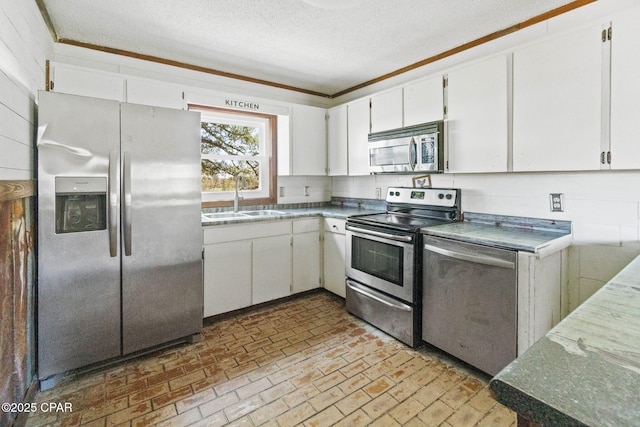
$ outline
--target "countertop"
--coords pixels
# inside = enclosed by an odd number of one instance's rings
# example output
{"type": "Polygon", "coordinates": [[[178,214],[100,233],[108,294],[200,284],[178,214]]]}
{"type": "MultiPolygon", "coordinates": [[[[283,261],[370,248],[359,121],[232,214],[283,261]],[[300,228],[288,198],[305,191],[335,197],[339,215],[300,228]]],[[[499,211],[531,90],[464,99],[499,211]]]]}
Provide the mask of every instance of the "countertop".
{"type": "Polygon", "coordinates": [[[537,342],[520,357],[506,367],[491,381],[490,386],[497,400],[529,420],[544,425],[632,426],[640,424],[640,255],[592,296],[537,342]]]}
{"type": "Polygon", "coordinates": [[[429,235],[512,250],[530,252],[538,254],[551,253],[568,247],[571,243],[571,222],[565,221],[484,214],[465,212],[464,221],[456,223],[446,224],[422,229],[422,233],[429,235]]]}
{"type": "Polygon", "coordinates": [[[202,226],[209,226],[258,222],[285,219],[292,219],[316,216],[345,219],[349,216],[355,215],[381,213],[385,209],[375,209],[367,207],[343,206],[332,206],[326,206],[307,208],[276,208],[274,209],[285,213],[282,215],[250,217],[252,216],[243,217],[225,218],[207,219],[203,216],[202,226]]]}

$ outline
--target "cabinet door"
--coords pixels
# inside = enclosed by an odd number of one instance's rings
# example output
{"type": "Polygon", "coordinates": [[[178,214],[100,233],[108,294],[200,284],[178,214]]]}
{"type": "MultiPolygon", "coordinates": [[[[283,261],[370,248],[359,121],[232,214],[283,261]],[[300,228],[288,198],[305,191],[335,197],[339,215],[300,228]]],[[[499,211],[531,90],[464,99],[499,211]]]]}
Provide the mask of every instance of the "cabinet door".
{"type": "Polygon", "coordinates": [[[327,136],[326,109],[322,108],[299,105],[294,105],[292,109],[290,120],[291,126],[292,175],[326,175],[327,141],[327,136]]]}
{"type": "Polygon", "coordinates": [[[345,235],[337,233],[325,232],[324,237],[324,288],[329,291],[344,298],[346,297],[345,281],[346,277],[345,272],[345,235]]]}
{"type": "Polygon", "coordinates": [[[640,81],[639,77],[640,61],[640,33],[638,29],[640,25],[640,9],[636,9],[614,17],[613,26],[611,77],[611,168],[616,169],[640,169],[640,115],[640,81]]]}
{"type": "Polygon", "coordinates": [[[328,110],[328,174],[334,176],[346,176],[348,172],[348,144],[347,139],[348,135],[347,128],[347,105],[342,105],[328,110]]]}
{"type": "Polygon", "coordinates": [[[290,295],[291,287],[291,239],[290,235],[277,236],[261,238],[253,240],[253,282],[252,303],[256,304],[290,295]]]}
{"type": "Polygon", "coordinates": [[[369,175],[368,137],[370,125],[370,117],[369,98],[348,104],[348,173],[350,176],[359,175],[369,175]]]}
{"type": "Polygon", "coordinates": [[[183,91],[181,87],[158,81],[144,79],[128,78],[126,86],[127,102],[131,103],[178,109],[183,109],[183,91]]]}
{"type": "Polygon", "coordinates": [[[448,156],[448,172],[505,172],[508,168],[508,64],[507,57],[503,55],[485,60],[458,70],[451,71],[448,75],[447,102],[448,156]]]}
{"type": "Polygon", "coordinates": [[[442,76],[437,76],[409,84],[404,87],[404,93],[403,97],[404,107],[404,126],[409,126],[443,119],[443,111],[444,105],[442,76]]]}
{"type": "Polygon", "coordinates": [[[402,88],[392,90],[375,95],[371,99],[371,132],[375,132],[398,128],[402,127],[403,123],[403,95],[402,88]]]}
{"type": "Polygon", "coordinates": [[[204,278],[204,316],[206,317],[250,306],[251,302],[251,241],[240,241],[205,245],[204,278]]]}
{"type": "Polygon", "coordinates": [[[600,25],[561,35],[518,50],[514,51],[513,94],[513,171],[525,171],[600,170],[601,127],[602,47],[600,25]]]}
{"type": "Polygon", "coordinates": [[[125,81],[124,77],[114,74],[76,67],[58,64],[54,64],[52,72],[52,77],[53,84],[52,91],[62,93],[105,99],[120,101],[124,101],[125,97],[125,81]]]}
{"type": "Polygon", "coordinates": [[[319,231],[297,234],[293,234],[293,276],[292,289],[293,293],[301,292],[319,287],[320,275],[320,246],[319,231]]]}

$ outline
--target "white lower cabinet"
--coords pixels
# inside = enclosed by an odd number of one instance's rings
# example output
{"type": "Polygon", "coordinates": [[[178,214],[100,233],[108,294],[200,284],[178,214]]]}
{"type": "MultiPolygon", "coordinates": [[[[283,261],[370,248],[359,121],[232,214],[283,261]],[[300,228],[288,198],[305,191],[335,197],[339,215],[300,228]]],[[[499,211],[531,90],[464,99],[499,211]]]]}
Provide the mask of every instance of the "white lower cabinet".
{"type": "Polygon", "coordinates": [[[345,248],[346,244],[345,227],[346,221],[341,219],[329,218],[325,218],[324,243],[324,288],[329,291],[344,298],[346,297],[345,278],[346,280],[345,265],[345,248]]]}
{"type": "Polygon", "coordinates": [[[207,317],[249,306],[252,302],[252,294],[251,290],[252,280],[251,261],[252,243],[249,239],[243,241],[219,243],[205,245],[204,280],[204,317],[207,317]]]}
{"type": "Polygon", "coordinates": [[[204,252],[204,317],[212,316],[289,295],[291,288],[291,243],[292,221],[288,220],[230,225],[211,226],[203,228],[204,252]]]}
{"type": "Polygon", "coordinates": [[[313,289],[319,287],[321,279],[321,273],[320,269],[321,263],[320,228],[320,217],[306,219],[294,220],[293,225],[293,251],[292,258],[293,262],[292,269],[292,293],[297,293],[313,289]]]}
{"type": "Polygon", "coordinates": [[[252,304],[256,304],[287,296],[291,293],[291,237],[288,233],[287,235],[268,237],[253,240],[252,261],[253,280],[252,295],[252,304]]]}

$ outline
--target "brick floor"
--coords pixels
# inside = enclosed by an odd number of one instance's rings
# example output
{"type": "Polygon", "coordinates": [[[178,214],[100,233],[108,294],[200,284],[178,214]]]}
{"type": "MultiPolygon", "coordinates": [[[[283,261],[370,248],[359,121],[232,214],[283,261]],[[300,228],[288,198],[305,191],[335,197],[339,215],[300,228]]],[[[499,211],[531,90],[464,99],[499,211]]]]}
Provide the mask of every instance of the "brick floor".
{"type": "Polygon", "coordinates": [[[27,426],[149,426],[219,426],[223,425],[266,426],[324,426],[333,425],[356,426],[516,426],[515,414],[493,400],[487,388],[488,377],[464,366],[429,348],[411,349],[347,313],[341,300],[320,291],[281,303],[215,321],[203,329],[203,341],[156,352],[119,365],[73,379],[37,395],[37,405],[46,402],[72,403],[73,413],[36,411],[27,418],[27,426]]]}

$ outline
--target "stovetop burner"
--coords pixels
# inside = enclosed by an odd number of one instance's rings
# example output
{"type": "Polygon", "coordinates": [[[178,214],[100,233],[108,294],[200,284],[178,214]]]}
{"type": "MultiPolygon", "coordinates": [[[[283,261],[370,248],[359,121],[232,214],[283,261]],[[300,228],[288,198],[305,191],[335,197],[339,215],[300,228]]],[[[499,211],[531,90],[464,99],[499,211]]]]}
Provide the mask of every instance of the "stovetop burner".
{"type": "Polygon", "coordinates": [[[401,187],[389,187],[386,198],[387,204],[387,213],[381,213],[350,216],[347,221],[351,224],[356,224],[371,227],[390,229],[414,233],[425,227],[460,221],[460,189],[442,189],[428,188],[424,189],[401,187]]]}

